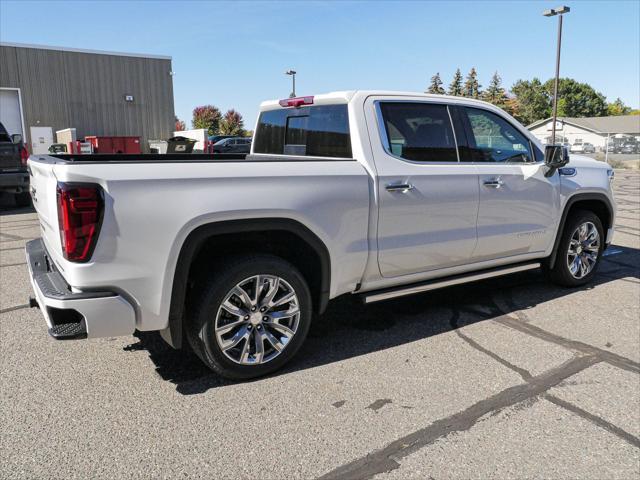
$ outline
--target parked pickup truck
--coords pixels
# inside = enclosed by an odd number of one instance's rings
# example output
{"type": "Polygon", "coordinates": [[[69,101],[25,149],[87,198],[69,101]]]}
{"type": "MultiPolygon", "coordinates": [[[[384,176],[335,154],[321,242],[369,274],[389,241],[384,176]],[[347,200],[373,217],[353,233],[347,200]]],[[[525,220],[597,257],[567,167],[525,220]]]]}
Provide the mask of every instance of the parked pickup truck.
{"type": "Polygon", "coordinates": [[[157,331],[175,348],[191,347],[207,366],[225,377],[240,379],[267,374],[286,364],[301,348],[313,319],[323,312],[329,300],[348,293],[370,303],[480,279],[541,268],[559,285],[574,287],[591,281],[614,230],[614,203],[610,183],[614,173],[606,163],[568,154],[562,146],[544,146],[508,114],[489,104],[464,98],[407,93],[352,91],[262,103],[250,155],[223,159],[213,155],[64,155],[32,156],[29,161],[34,204],[40,220],[42,237],[27,244],[26,249],[35,297],[31,302],[40,307],[54,338],[74,338],[128,335],[136,331],[157,331]]]}
{"type": "Polygon", "coordinates": [[[24,145],[21,134],[10,135],[0,122],[0,192],[6,192],[15,196],[16,204],[21,207],[27,206],[31,203],[29,191],[29,177],[26,166],[29,155],[24,145]]]}

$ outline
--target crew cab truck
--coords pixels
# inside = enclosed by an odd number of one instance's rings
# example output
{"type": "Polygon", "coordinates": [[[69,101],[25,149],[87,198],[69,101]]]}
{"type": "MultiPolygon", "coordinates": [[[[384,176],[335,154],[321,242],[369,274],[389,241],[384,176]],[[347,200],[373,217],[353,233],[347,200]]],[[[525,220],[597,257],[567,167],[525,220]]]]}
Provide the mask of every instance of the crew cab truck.
{"type": "Polygon", "coordinates": [[[281,367],[301,349],[312,319],[323,312],[329,300],[344,294],[357,295],[367,303],[541,267],[554,282],[571,288],[591,281],[614,231],[614,201],[610,184],[614,173],[606,163],[568,154],[562,146],[543,146],[523,127],[503,111],[487,103],[464,98],[395,92],[351,91],[262,103],[250,155],[224,159],[213,155],[82,155],[32,156],[29,161],[34,202],[43,235],[25,246],[35,297],[54,338],[76,338],[127,335],[136,331],[157,331],[175,348],[191,347],[207,366],[225,377],[243,379],[267,374],[281,367]]]}
{"type": "Polygon", "coordinates": [[[1,122],[0,125],[0,192],[5,192],[14,195],[16,204],[20,207],[29,206],[31,202],[29,191],[29,177],[26,166],[29,155],[23,143],[22,135],[18,134],[10,135],[1,122]]]}

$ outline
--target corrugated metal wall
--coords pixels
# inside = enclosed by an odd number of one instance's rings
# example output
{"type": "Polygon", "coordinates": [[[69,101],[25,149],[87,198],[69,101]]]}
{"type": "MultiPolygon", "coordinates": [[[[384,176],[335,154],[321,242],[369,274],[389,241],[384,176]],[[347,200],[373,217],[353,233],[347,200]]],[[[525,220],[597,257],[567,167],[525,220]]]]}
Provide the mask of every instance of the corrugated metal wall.
{"type": "Polygon", "coordinates": [[[26,133],[28,141],[30,126],[51,126],[54,132],[65,128],[77,128],[78,139],[90,135],[134,135],[141,136],[143,151],[148,151],[148,139],[169,138],[174,130],[174,107],[171,59],[162,59],[19,47],[0,45],[0,87],[21,88],[26,133]],[[133,95],[134,102],[125,102],[125,95],[133,95]]]}

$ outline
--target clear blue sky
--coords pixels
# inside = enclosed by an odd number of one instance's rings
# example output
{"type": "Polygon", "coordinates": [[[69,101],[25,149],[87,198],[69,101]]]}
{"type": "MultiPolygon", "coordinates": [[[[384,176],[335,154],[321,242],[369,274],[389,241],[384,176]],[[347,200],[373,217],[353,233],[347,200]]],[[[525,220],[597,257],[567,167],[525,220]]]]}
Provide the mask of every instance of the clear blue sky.
{"type": "MultiPolygon", "coordinates": [[[[541,16],[542,10],[561,4],[560,0],[527,2],[343,2],[335,1],[313,2],[117,2],[37,2],[0,0],[0,39],[4,41],[173,56],[175,102],[176,114],[190,124],[191,110],[198,105],[211,103],[222,109],[236,108],[243,114],[248,128],[252,128],[260,100],[286,97],[290,91],[290,79],[282,73],[289,68],[297,69],[298,94],[309,94],[348,89],[383,89],[423,91],[434,72],[439,72],[447,85],[458,66],[464,74],[474,65],[484,86],[496,69],[508,88],[518,79],[538,76],[545,80],[553,76],[557,20],[541,16]]],[[[572,11],[565,17],[561,74],[590,84],[612,101],[617,97],[636,109],[640,104],[640,1],[623,2],[568,1],[572,11]]]]}

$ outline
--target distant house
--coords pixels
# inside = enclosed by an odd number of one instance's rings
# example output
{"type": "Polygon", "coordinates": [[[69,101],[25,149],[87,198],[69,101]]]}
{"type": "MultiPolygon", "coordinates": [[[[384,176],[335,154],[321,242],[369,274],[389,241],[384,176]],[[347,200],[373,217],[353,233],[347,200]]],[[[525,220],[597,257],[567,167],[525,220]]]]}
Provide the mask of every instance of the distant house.
{"type": "MultiPolygon", "coordinates": [[[[597,148],[606,148],[607,138],[627,136],[640,138],[640,115],[626,115],[624,116],[590,117],[579,118],[561,117],[557,118],[556,132],[557,142],[567,142],[572,145],[578,141],[592,144],[597,148]]],[[[551,143],[552,119],[548,118],[534,123],[526,127],[543,143],[551,143]]]]}

